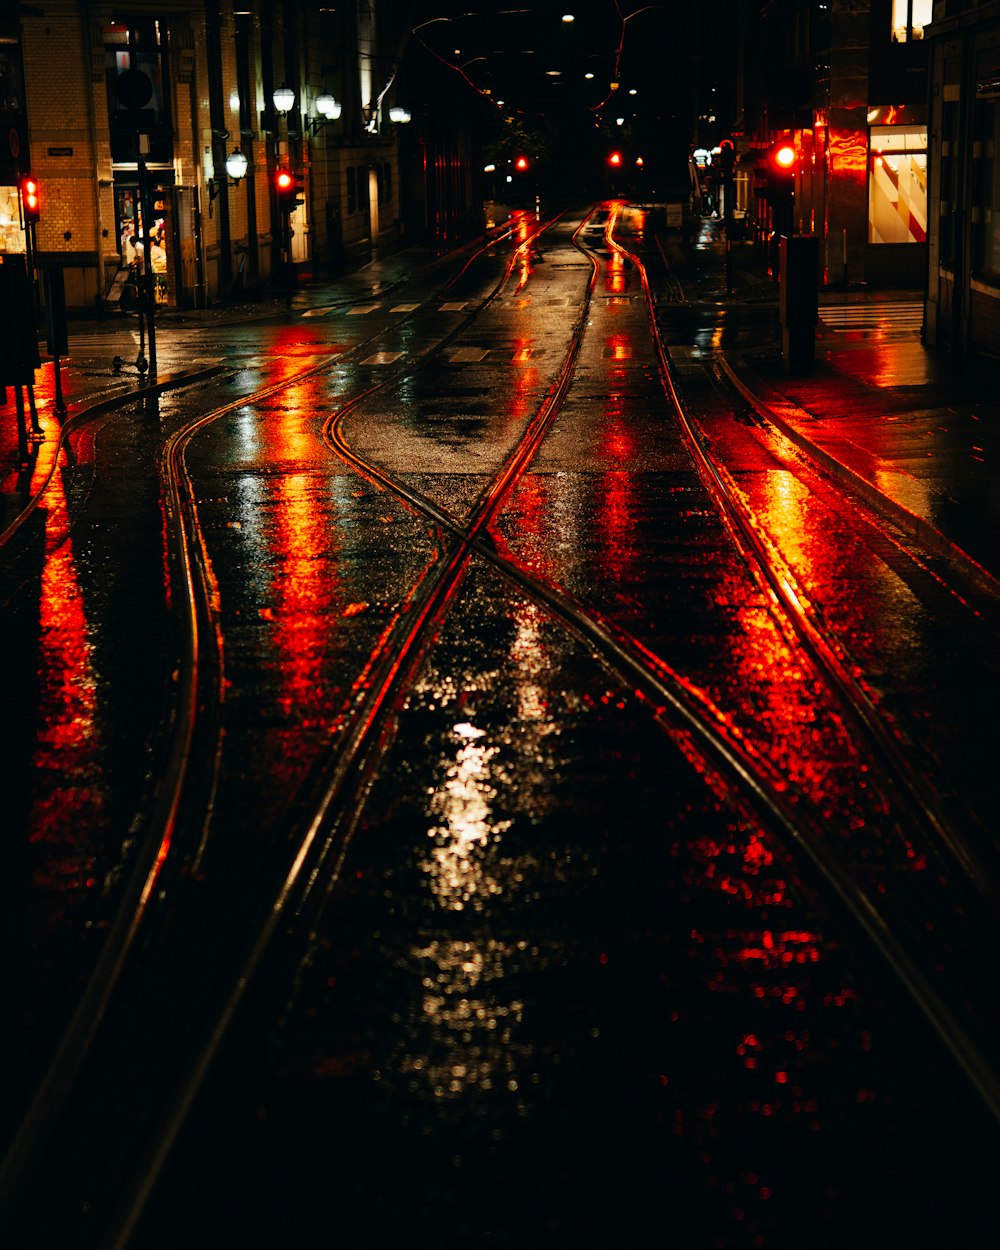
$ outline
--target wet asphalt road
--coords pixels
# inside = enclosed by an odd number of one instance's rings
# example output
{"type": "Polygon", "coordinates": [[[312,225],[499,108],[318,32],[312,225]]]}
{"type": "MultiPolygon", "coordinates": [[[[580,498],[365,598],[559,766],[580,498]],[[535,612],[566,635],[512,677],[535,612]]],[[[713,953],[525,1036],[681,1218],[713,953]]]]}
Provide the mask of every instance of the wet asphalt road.
{"type": "MultiPolygon", "coordinates": [[[[503,561],[561,592],[662,660],[819,813],[845,863],[880,880],[898,902],[900,923],[919,930],[936,895],[884,818],[890,801],[869,780],[865,759],[716,512],[662,387],[637,271],[605,242],[603,213],[580,235],[600,269],[573,245],[570,216],[522,253],[494,298],[511,246],[499,243],[443,290],[440,270],[359,300],[315,299],[286,317],[161,332],[161,361],[224,365],[218,377],[87,425],[4,566],[4,634],[13,653],[35,657],[12,672],[11,705],[22,732],[8,750],[16,840],[4,902],[13,981],[3,1123],[14,1126],[99,946],[158,788],[173,721],[181,628],[160,503],[163,440],[198,414],[216,412],[185,445],[201,560],[210,571],[221,700],[197,761],[211,799],[185,808],[152,918],[105,1032],[134,1039],[134,1067],[114,1090],[95,1083],[62,1135],[59,1173],[42,1172],[18,1226],[23,1245],[100,1245],[117,1184],[159,1112],[157,1077],[198,1033],[209,1005],[280,888],[293,841],[375,661],[452,540],[449,530],[336,453],[331,421],[354,453],[463,526],[560,375],[581,309],[587,311],[571,381],[535,458],[487,529],[499,562],[474,554],[454,584],[382,728],[378,761],[356,810],[271,951],[155,1192],[133,1244],[419,1246],[656,1244],[686,1248],[986,1244],[997,1144],[976,1106],[814,879],[706,767],[676,726],[504,569],[503,561]]],[[[986,625],[964,619],[957,635],[949,595],[902,560],[884,530],[854,516],[826,481],[791,467],[702,367],[713,345],[774,332],[755,308],[741,322],[708,298],[661,319],[679,384],[749,506],[847,647],[873,697],[904,723],[914,758],[941,778],[964,823],[986,841],[992,787],[979,762],[994,680],[986,625]]],[[[635,212],[617,226],[623,243],[656,259],[635,212]]]]}

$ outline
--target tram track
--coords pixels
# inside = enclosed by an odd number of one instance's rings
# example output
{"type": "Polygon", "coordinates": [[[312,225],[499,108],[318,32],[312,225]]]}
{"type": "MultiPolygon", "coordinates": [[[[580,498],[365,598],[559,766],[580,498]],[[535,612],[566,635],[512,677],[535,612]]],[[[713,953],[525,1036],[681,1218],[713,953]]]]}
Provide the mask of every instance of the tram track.
{"type": "MultiPolygon", "coordinates": [[[[384,744],[385,725],[396,703],[412,681],[441,618],[447,610],[484,530],[528,464],[558,411],[560,401],[572,377],[598,267],[595,260],[587,294],[571,334],[569,351],[537,412],[478,501],[467,528],[451,526],[443,512],[432,518],[452,531],[453,541],[410,593],[407,612],[401,617],[402,631],[386,634],[362,685],[362,697],[351,712],[348,728],[338,741],[307,819],[292,839],[296,851],[268,913],[207,1032],[207,1038],[171,1100],[167,1122],[153,1135],[154,1153],[142,1160],[107,1247],[126,1250],[213,1062],[268,949],[289,911],[303,912],[311,888],[319,881],[329,885],[361,816],[363,792],[374,775],[384,744]]],[[[387,378],[342,406],[338,419],[396,379],[387,378]]],[[[433,347],[439,352],[474,319],[468,318],[433,347]]],[[[513,270],[513,257],[501,280],[476,315],[502,290],[513,270]]],[[[407,372],[420,367],[420,360],[408,362],[407,372]]]]}
{"type": "MultiPolygon", "coordinates": [[[[188,792],[196,734],[204,735],[222,696],[222,635],[217,616],[218,595],[210,560],[196,516],[194,494],[184,461],[185,448],[197,433],[236,409],[259,404],[332,369],[348,355],[358,358],[386,333],[383,328],[357,342],[350,350],[216,407],[183,424],[166,439],[159,462],[164,487],[165,528],[174,565],[174,600],[184,619],[174,707],[155,804],[143,834],[134,840],[138,847],[101,951],[0,1167],[0,1227],[14,1220],[61,1115],[79,1084],[157,891],[163,888],[165,871],[177,873],[182,852],[177,846],[182,806],[194,806],[198,847],[192,859],[196,868],[212,803],[218,759],[218,726],[207,731],[214,741],[207,751],[212,762],[202,798],[193,802],[188,792]]],[[[0,538],[12,540],[44,498],[61,454],[71,449],[70,437],[120,407],[124,397],[116,396],[73,414],[62,426],[51,469],[0,538]]],[[[463,276],[474,261],[514,232],[514,225],[494,234],[446,283],[399,320],[407,320],[437,300],[463,276]]],[[[559,215],[524,231],[489,299],[494,297],[511,276],[518,254],[558,220],[559,215]]],[[[428,355],[441,351],[479,313],[477,308],[431,346],[428,355]]],[[[301,855],[290,871],[279,898],[278,915],[301,866],[301,855]]],[[[273,924],[265,928],[249,959],[253,965],[273,931],[273,924]]],[[[199,382],[227,372],[213,367],[198,371],[190,381],[199,382]]],[[[372,666],[393,674],[399,668],[399,655],[372,666]]],[[[372,724],[372,712],[363,705],[355,711],[355,723],[372,724]]],[[[156,393],[184,384],[184,380],[169,379],[154,389],[156,393]]],[[[342,767],[348,769],[359,748],[345,752],[342,767]]],[[[383,691],[387,677],[384,672],[373,688],[383,691]]],[[[402,655],[412,644],[404,640],[395,647],[402,655]]],[[[141,402],[154,388],[140,396],[124,398],[141,402]]]]}
{"type": "MultiPolygon", "coordinates": [[[[204,1040],[186,1065],[117,1209],[113,1232],[94,1244],[123,1250],[130,1242],[199,1092],[275,937],[292,916],[308,911],[311,892],[320,884],[328,890],[362,813],[365,792],[375,778],[392,716],[416,674],[472,558],[482,557],[588,646],[600,664],[632,687],[681,749],[701,763],[706,774],[725,775],[728,801],[774,830],[797,853],[805,856],[839,910],[878,952],[884,964],[994,1116],[1000,1120],[1000,1093],[991,1065],[921,967],[921,960],[898,939],[877,900],[824,845],[820,823],[789,784],[706,696],[637,639],[518,565],[503,549],[491,527],[555,420],[572,380],[600,261],[583,248],[593,267],[587,295],[556,378],[466,519],[460,519],[388,470],[355,452],[345,434],[344,419],[378,392],[420,366],[471,324],[488,300],[423,355],[407,361],[341,405],[323,426],[328,445],[360,473],[426,517],[440,534],[440,554],[408,591],[405,609],[384,632],[322,773],[310,811],[296,830],[294,855],[203,1036],[204,1040]]],[[[170,435],[162,453],[161,473],[170,486],[167,510],[177,587],[186,606],[186,637],[164,811],[156,820],[160,839],[147,840],[138,906],[130,911],[128,943],[118,946],[123,961],[166,865],[179,861],[174,839],[198,724],[220,700],[224,640],[217,616],[210,554],[198,525],[196,495],[185,461],[185,449],[200,430],[238,407],[261,401],[332,367],[336,361],[325,362],[201,415],[170,435]]],[[[803,609],[805,597],[739,506],[720,466],[701,462],[692,451],[738,542],[796,626],[796,635],[828,669],[833,684],[851,706],[853,683],[842,683],[844,658],[803,609]]],[[[89,1050],[121,965],[112,977],[105,976],[87,1013],[90,1036],[80,1032],[71,1042],[89,1050]]],[[[893,781],[919,820],[947,845],[905,768],[893,781]]],[[[33,1130],[38,1151],[67,1091],[53,1088],[58,1101],[42,1109],[33,1130]]],[[[614,242],[614,215],[604,231],[607,243],[637,265],[652,309],[642,262],[614,242]]],[[[991,887],[976,862],[955,859],[986,896],[991,887]]],[[[660,366],[682,420],[686,421],[659,338],[660,366]]],[[[885,727],[868,728],[863,698],[853,713],[876,746],[885,727]]],[[[193,805],[204,813],[197,839],[203,840],[213,791],[210,779],[204,797],[193,805]]],[[[688,431],[692,450],[701,447],[694,429],[688,431]]],[[[494,295],[511,276],[513,256],[494,295]]],[[[893,753],[882,747],[891,768],[893,753]]]]}
{"type": "Polygon", "coordinates": [[[818,666],[844,710],[874,752],[894,800],[904,811],[907,828],[920,830],[921,847],[947,871],[952,872],[960,890],[969,886],[988,916],[994,915],[1000,904],[1000,886],[992,870],[951,821],[929,779],[910,762],[897,725],[886,723],[853,670],[853,663],[836,636],[827,631],[776,543],[761,527],[722,462],[712,456],[705,436],[683,402],[661,337],[645,269],[638,257],[608,238],[640,271],[649,311],[650,329],[660,363],[660,373],[697,465],[746,560],[780,606],[784,618],[818,666]]]}
{"type": "MultiPolygon", "coordinates": [[[[752,745],[752,740],[727,730],[725,713],[655,654],[558,589],[535,578],[497,550],[494,541],[476,538],[475,549],[530,596],[555,614],[623,680],[637,685],[661,718],[669,710],[674,737],[680,727],[685,739],[680,749],[694,748],[696,757],[730,779],[729,801],[750,798],[757,819],[780,831],[786,845],[807,857],[824,890],[879,957],[971,1084],[993,1118],[1000,1123],[1000,1082],[984,1047],[967,1032],[943,993],[921,970],[927,959],[913,952],[897,936],[876,891],[858,881],[827,847],[820,819],[806,816],[807,803],[752,745]]],[[[922,831],[921,845],[930,855],[945,856],[959,868],[958,888],[964,893],[957,912],[964,924],[965,885],[970,884],[987,912],[997,895],[990,873],[968,845],[958,838],[938,809],[937,797],[907,760],[891,728],[885,724],[850,670],[838,642],[815,620],[807,598],[773,544],[744,507],[737,489],[722,465],[713,460],[672,379],[666,351],[657,330],[647,276],[639,258],[613,240],[614,214],[606,227],[607,246],[627,257],[641,275],[663,380],[696,462],[748,568],[768,589],[787,626],[826,679],[828,687],[876,755],[879,779],[903,810],[902,824],[908,834],[914,825],[922,831]]],[[[356,455],[343,435],[344,410],[327,424],[331,445],[358,470],[460,536],[463,525],[386,471],[356,455]]]]}

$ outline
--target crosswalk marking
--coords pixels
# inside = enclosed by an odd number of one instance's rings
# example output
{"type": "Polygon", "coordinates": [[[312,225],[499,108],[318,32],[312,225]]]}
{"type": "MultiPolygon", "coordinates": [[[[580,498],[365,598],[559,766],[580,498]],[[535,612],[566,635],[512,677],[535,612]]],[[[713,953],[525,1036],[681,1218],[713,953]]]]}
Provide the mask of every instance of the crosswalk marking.
{"type": "Polygon", "coordinates": [[[489,354],[488,349],[482,349],[471,347],[456,348],[451,352],[449,358],[451,363],[477,363],[481,361],[489,354]]]}
{"type": "Polygon", "coordinates": [[[388,365],[393,363],[403,355],[403,352],[381,351],[375,353],[362,361],[362,365],[388,365]]]}
{"type": "Polygon", "coordinates": [[[461,302],[447,302],[441,305],[439,311],[445,312],[460,311],[464,310],[467,305],[467,301],[463,301],[461,302]]]}
{"type": "Polygon", "coordinates": [[[420,305],[417,303],[403,303],[393,307],[390,311],[394,313],[402,313],[411,312],[417,309],[420,305]]]}
{"type": "Polygon", "coordinates": [[[371,305],[356,306],[348,310],[346,315],[351,316],[358,316],[367,315],[377,310],[382,305],[376,304],[369,304],[371,305]]]}
{"type": "Polygon", "coordinates": [[[876,331],[881,334],[892,333],[911,335],[920,331],[923,323],[923,304],[915,301],[896,301],[851,305],[834,305],[822,306],[819,310],[819,317],[825,326],[837,332],[860,331],[876,331]]]}
{"type": "Polygon", "coordinates": [[[71,334],[69,340],[71,348],[78,348],[98,350],[106,350],[109,344],[124,341],[132,341],[138,344],[139,338],[138,332],[125,328],[96,334],[83,335],[71,334]]]}
{"type": "Polygon", "coordinates": [[[326,316],[334,311],[335,306],[326,306],[306,310],[302,314],[303,317],[317,317],[326,316]]]}

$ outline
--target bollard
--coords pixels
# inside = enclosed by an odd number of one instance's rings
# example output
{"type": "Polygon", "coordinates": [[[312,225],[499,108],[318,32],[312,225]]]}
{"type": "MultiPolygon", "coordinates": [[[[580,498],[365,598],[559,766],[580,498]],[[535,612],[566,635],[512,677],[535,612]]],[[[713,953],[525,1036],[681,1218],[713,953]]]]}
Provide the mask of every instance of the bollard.
{"type": "Polygon", "coordinates": [[[819,257],[819,240],[817,235],[796,235],[790,237],[782,236],[779,243],[779,311],[782,328],[782,354],[787,367],[794,369],[808,368],[815,360],[815,331],[818,315],[819,257]]]}

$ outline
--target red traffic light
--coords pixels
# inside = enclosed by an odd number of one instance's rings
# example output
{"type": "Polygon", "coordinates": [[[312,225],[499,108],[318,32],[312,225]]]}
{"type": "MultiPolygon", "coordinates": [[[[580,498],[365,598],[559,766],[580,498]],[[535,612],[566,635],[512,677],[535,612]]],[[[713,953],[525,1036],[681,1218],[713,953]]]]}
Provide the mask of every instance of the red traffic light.
{"type": "Polygon", "coordinates": [[[779,172],[792,173],[796,159],[795,147],[789,142],[780,142],[771,149],[770,158],[772,164],[779,172]]]}
{"type": "Polygon", "coordinates": [[[515,161],[515,168],[522,171],[527,169],[529,164],[527,157],[523,156],[518,156],[515,161]]]}
{"type": "Polygon", "coordinates": [[[304,185],[304,177],[301,173],[287,169],[279,169],[275,176],[275,189],[279,207],[282,211],[292,213],[303,201],[301,195],[304,185]]]}
{"type": "Polygon", "coordinates": [[[620,166],[622,162],[622,157],[620,152],[614,151],[608,157],[609,164],[613,166],[620,166]]]}
{"type": "Polygon", "coordinates": [[[40,194],[38,181],[31,174],[21,177],[20,185],[22,209],[25,222],[37,222],[40,217],[40,194]]]}

